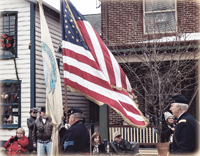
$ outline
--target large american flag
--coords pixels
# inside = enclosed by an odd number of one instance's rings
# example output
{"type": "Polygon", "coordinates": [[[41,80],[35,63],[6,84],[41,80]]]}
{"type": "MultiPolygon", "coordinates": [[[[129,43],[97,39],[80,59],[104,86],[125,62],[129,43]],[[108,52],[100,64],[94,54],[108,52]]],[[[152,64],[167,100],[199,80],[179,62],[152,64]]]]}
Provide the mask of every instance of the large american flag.
{"type": "Polygon", "coordinates": [[[64,76],[64,82],[68,87],[71,91],[80,93],[80,94],[84,95],[89,99],[100,105],[106,104],[113,108],[116,112],[120,114],[126,122],[130,125],[142,128],[148,124],[148,120],[145,118],[132,99],[133,93],[129,80],[117,62],[112,54],[103,42],[97,33],[88,21],[80,14],[69,0],[61,0],[61,11],[62,33],[63,58],[64,76]]]}

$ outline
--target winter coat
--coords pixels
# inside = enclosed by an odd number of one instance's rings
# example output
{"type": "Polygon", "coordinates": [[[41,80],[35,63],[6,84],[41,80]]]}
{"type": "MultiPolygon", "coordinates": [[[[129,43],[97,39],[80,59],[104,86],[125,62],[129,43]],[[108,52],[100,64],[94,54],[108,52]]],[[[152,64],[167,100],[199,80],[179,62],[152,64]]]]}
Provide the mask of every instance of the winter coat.
{"type": "Polygon", "coordinates": [[[27,126],[29,129],[29,138],[28,136],[29,141],[29,145],[28,149],[30,152],[37,149],[35,148],[37,147],[33,147],[32,133],[36,118],[35,116],[35,120],[31,115],[31,117],[27,119],[27,126]]]}
{"type": "Polygon", "coordinates": [[[62,154],[77,153],[83,154],[85,153],[89,153],[90,151],[90,138],[89,133],[87,129],[84,124],[83,124],[81,120],[79,121],[78,121],[74,124],[67,130],[65,130],[65,132],[64,136],[62,140],[63,140],[61,146],[62,144],[62,154]]]}
{"type": "Polygon", "coordinates": [[[32,136],[33,144],[36,144],[37,140],[46,141],[51,140],[52,130],[53,126],[52,128],[51,122],[47,117],[46,120],[45,124],[43,123],[42,118],[41,116],[40,118],[36,119],[33,129],[32,136]],[[43,129],[43,131],[40,130],[43,129]]]}
{"type": "Polygon", "coordinates": [[[9,156],[21,155],[22,156],[23,154],[23,153],[27,152],[28,147],[29,143],[28,138],[25,136],[21,137],[23,138],[18,139],[18,141],[14,141],[13,143],[10,143],[10,141],[12,138],[16,138],[14,137],[16,136],[12,137],[4,144],[5,149],[6,149],[9,156]]]}
{"type": "Polygon", "coordinates": [[[161,142],[169,142],[171,134],[173,134],[173,131],[170,129],[174,127],[174,125],[173,124],[168,126],[166,123],[164,126],[163,124],[161,135],[161,142]]]}
{"type": "Polygon", "coordinates": [[[187,112],[185,112],[178,118],[173,137],[172,152],[177,154],[180,153],[192,153],[196,151],[198,146],[198,131],[199,129],[197,121],[187,112]]]}
{"type": "MultiPolygon", "coordinates": [[[[104,144],[105,143],[101,144],[98,146],[99,152],[99,154],[103,154],[106,153],[104,144]]],[[[94,146],[92,146],[92,154],[93,152],[94,146]]]]}
{"type": "Polygon", "coordinates": [[[134,142],[134,144],[131,143],[123,139],[122,140],[119,144],[115,141],[113,141],[110,143],[109,150],[110,154],[125,155],[130,154],[128,155],[132,155],[138,153],[139,145],[138,143],[134,142]]]}

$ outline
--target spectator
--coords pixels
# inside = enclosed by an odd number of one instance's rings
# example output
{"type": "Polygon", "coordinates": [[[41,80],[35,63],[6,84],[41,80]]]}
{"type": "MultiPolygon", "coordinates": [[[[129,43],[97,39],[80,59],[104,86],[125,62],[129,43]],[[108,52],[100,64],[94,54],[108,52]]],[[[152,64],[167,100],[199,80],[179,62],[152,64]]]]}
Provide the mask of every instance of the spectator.
{"type": "Polygon", "coordinates": [[[92,136],[90,142],[92,149],[92,154],[94,155],[105,154],[106,153],[105,149],[104,142],[103,142],[101,137],[100,134],[95,132],[92,136]]]}
{"type": "Polygon", "coordinates": [[[28,147],[29,143],[28,139],[25,135],[25,132],[23,128],[18,128],[16,132],[16,136],[12,137],[6,142],[4,146],[6,149],[9,156],[21,155],[21,156],[25,155],[23,153],[27,152],[28,147]]]}
{"type": "Polygon", "coordinates": [[[51,121],[46,117],[45,112],[45,107],[41,107],[41,110],[40,115],[36,120],[33,128],[32,137],[33,143],[33,147],[37,147],[37,156],[45,156],[45,150],[47,151],[47,155],[50,156],[51,156],[51,152],[52,144],[51,140],[52,130],[53,126],[52,128],[51,121]],[[37,142],[37,146],[36,144],[37,142]]]}
{"type": "Polygon", "coordinates": [[[32,108],[29,113],[30,114],[30,118],[27,119],[27,124],[29,131],[29,138],[28,136],[29,141],[29,145],[28,149],[29,153],[32,153],[34,149],[36,152],[36,147],[33,147],[32,134],[33,129],[35,122],[35,121],[37,117],[37,109],[36,108],[32,108]]]}
{"type": "Polygon", "coordinates": [[[165,124],[162,125],[161,141],[162,142],[169,142],[171,140],[172,143],[172,138],[170,137],[173,133],[175,129],[174,127],[175,127],[174,123],[174,119],[173,115],[169,112],[165,112],[164,115],[165,120],[165,124]]]}
{"type": "Polygon", "coordinates": [[[123,139],[122,140],[121,133],[118,131],[113,134],[114,141],[111,142],[109,148],[109,150],[110,154],[125,155],[134,155],[134,154],[138,155],[139,153],[139,144],[135,142],[131,143],[123,139]]]}

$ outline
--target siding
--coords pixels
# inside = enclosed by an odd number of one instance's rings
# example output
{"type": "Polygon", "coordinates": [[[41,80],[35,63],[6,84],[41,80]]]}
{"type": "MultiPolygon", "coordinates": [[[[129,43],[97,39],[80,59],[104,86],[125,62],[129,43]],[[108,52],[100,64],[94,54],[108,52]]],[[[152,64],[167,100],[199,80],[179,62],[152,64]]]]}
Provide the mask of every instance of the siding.
{"type": "MultiPolygon", "coordinates": [[[[36,106],[38,107],[45,106],[45,99],[46,95],[44,76],[43,67],[43,63],[41,47],[40,24],[39,9],[37,4],[36,9],[35,18],[36,34],[35,39],[36,37],[36,43],[35,41],[36,47],[36,97],[36,106]]],[[[65,104],[65,97],[63,68],[63,62],[62,53],[57,52],[59,44],[62,40],[60,17],[60,15],[59,14],[54,12],[54,14],[48,10],[45,9],[47,7],[44,7],[44,10],[46,19],[48,25],[52,40],[54,48],[56,54],[56,58],[60,58],[60,70],[61,82],[62,90],[63,104],[65,104]]],[[[77,107],[81,108],[83,110],[85,118],[86,118],[86,124],[90,123],[89,122],[89,100],[88,100],[83,96],[79,95],[79,94],[68,91],[67,94],[67,98],[68,108],[77,107]]]]}
{"type": "MultiPolygon", "coordinates": [[[[18,70],[19,78],[21,81],[21,126],[25,129],[26,133],[26,137],[28,134],[28,130],[26,122],[26,120],[29,116],[30,104],[30,51],[28,48],[28,46],[30,42],[30,3],[27,2],[23,0],[8,0],[10,1],[5,0],[1,0],[0,3],[1,9],[0,11],[18,11],[18,21],[17,26],[18,24],[18,43],[17,48],[18,58],[16,58],[16,62],[18,70]]],[[[15,68],[13,59],[9,59],[11,60],[0,60],[0,80],[5,80],[7,79],[16,80],[15,68]]],[[[4,141],[8,140],[11,136],[15,135],[16,130],[11,130],[1,129],[0,132],[0,141],[4,141]]]]}

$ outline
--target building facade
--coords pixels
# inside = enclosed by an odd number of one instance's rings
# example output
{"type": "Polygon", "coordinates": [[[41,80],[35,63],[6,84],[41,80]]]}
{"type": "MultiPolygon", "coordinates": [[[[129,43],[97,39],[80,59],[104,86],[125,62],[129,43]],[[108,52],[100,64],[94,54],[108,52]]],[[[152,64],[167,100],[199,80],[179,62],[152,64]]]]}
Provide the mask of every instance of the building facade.
{"type": "MultiPolygon", "coordinates": [[[[25,135],[28,136],[27,119],[30,115],[29,112],[31,108],[35,107],[40,108],[41,106],[45,106],[46,94],[43,67],[43,63],[41,47],[41,41],[39,7],[36,0],[9,0],[11,1],[1,0],[0,3],[0,33],[1,37],[0,56],[0,81],[1,85],[0,90],[1,97],[0,102],[1,117],[0,118],[0,137],[1,145],[12,136],[14,136],[18,127],[24,128],[26,133],[25,135]]],[[[43,2],[43,6],[46,19],[52,39],[57,61],[60,71],[62,89],[63,105],[68,105],[68,108],[75,107],[79,107],[84,111],[84,115],[86,119],[86,124],[89,124],[90,120],[89,112],[90,102],[84,97],[78,94],[67,91],[67,102],[65,97],[65,91],[63,75],[62,56],[62,50],[60,50],[60,44],[62,40],[61,35],[61,31],[60,12],[49,5],[43,2]]]]}
{"type": "MultiPolygon", "coordinates": [[[[101,0],[101,14],[102,38],[104,42],[113,53],[118,61],[122,66],[131,64],[131,67],[135,67],[136,63],[140,63],[142,59],[132,54],[142,54],[142,57],[147,54],[148,48],[152,48],[153,46],[157,46],[156,52],[157,51],[164,53],[171,53],[181,47],[187,52],[198,51],[193,48],[183,48],[192,45],[198,47],[198,44],[200,28],[199,20],[200,14],[199,8],[200,6],[198,1],[194,0],[189,1],[185,0],[167,0],[169,1],[159,0],[154,1],[148,0],[101,0]]],[[[189,111],[195,118],[199,118],[199,107],[198,94],[194,94],[195,86],[193,85],[190,89],[191,91],[182,90],[181,92],[189,101],[193,98],[189,111]]],[[[144,97],[148,96],[141,87],[140,83],[133,84],[135,77],[130,75],[128,71],[126,71],[133,88],[137,85],[138,89],[138,93],[136,92],[139,108],[146,116],[146,111],[147,103],[144,97]]],[[[109,116],[108,114],[109,125],[118,125],[123,124],[122,118],[115,111],[108,107],[109,116]]],[[[197,81],[198,70],[197,67],[192,80],[197,81]]],[[[199,57],[198,56],[193,60],[198,62],[199,57]]],[[[187,82],[181,83],[182,88],[187,82]]],[[[166,63],[170,61],[166,59],[166,63]]]]}

